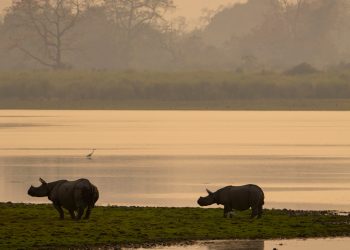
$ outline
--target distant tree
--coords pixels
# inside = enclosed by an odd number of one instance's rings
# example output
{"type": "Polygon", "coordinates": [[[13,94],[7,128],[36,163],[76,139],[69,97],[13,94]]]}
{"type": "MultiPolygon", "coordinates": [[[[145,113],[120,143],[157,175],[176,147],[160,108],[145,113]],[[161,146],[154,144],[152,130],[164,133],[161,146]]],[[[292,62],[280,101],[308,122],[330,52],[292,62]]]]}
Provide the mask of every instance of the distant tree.
{"type": "Polygon", "coordinates": [[[309,62],[318,67],[322,65],[335,63],[338,57],[339,57],[334,37],[334,29],[339,16],[338,9],[342,0],[316,0],[284,1],[276,0],[260,25],[256,26],[251,33],[239,39],[238,45],[234,44],[237,48],[238,53],[250,54],[255,56],[261,62],[265,65],[270,65],[279,69],[283,70],[304,61],[309,62]]]}
{"type": "Polygon", "coordinates": [[[34,60],[44,66],[56,69],[66,68],[68,66],[64,59],[64,54],[73,49],[69,40],[70,32],[76,24],[82,12],[83,8],[87,2],[86,0],[14,0],[11,7],[7,10],[5,18],[5,24],[14,48],[18,49],[28,57],[34,60]]]}
{"type": "Polygon", "coordinates": [[[224,11],[225,9],[226,8],[222,5],[215,9],[210,9],[206,8],[202,10],[202,13],[200,19],[200,27],[198,28],[202,28],[204,29],[210,24],[213,22],[213,18],[219,14],[219,13],[224,11]]]}
{"type": "Polygon", "coordinates": [[[113,25],[107,20],[103,6],[91,6],[84,11],[79,19],[79,21],[72,31],[72,37],[70,38],[74,43],[75,49],[73,54],[69,55],[68,59],[73,64],[75,68],[88,68],[101,69],[116,68],[118,62],[114,54],[115,46],[113,31],[113,25]]]}
{"type": "Polygon", "coordinates": [[[161,29],[161,34],[160,39],[161,47],[170,54],[172,62],[176,64],[182,63],[183,59],[183,42],[186,35],[187,24],[185,19],[184,17],[180,17],[171,21],[166,25],[165,24],[162,30],[161,29]]]}
{"type": "Polygon", "coordinates": [[[303,63],[299,64],[286,71],[285,70],[285,74],[292,75],[302,75],[311,74],[319,72],[319,71],[310,64],[308,63],[303,63]]]}
{"type": "Polygon", "coordinates": [[[150,26],[156,27],[165,21],[164,16],[165,13],[174,7],[172,0],[104,0],[104,4],[108,19],[112,22],[115,28],[114,31],[118,48],[122,53],[122,58],[126,68],[128,68],[132,59],[133,48],[135,40],[150,26]]]}
{"type": "Polygon", "coordinates": [[[298,27],[301,17],[300,19],[303,9],[304,5],[306,4],[307,0],[297,0],[293,1],[285,0],[279,0],[281,7],[281,8],[284,13],[283,17],[289,31],[293,38],[296,38],[298,35],[298,27]]]}

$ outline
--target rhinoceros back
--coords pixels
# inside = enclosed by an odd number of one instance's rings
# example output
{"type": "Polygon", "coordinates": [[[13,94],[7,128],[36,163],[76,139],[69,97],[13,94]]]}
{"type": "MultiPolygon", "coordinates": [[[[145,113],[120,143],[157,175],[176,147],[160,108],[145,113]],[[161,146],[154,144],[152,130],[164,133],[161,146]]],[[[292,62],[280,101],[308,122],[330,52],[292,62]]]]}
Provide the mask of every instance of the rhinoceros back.
{"type": "Polygon", "coordinates": [[[248,184],[241,186],[229,186],[225,187],[220,190],[218,190],[221,204],[230,206],[235,209],[240,210],[245,210],[251,207],[260,206],[264,205],[264,194],[262,190],[259,186],[252,184],[248,184]]]}

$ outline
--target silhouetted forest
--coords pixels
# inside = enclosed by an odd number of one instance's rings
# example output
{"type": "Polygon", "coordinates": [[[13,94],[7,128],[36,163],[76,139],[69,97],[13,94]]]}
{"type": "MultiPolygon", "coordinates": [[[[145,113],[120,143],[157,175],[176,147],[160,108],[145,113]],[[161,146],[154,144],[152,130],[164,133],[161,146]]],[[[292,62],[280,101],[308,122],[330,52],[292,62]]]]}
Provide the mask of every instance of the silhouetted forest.
{"type": "Polygon", "coordinates": [[[4,11],[0,29],[0,69],[39,69],[43,68],[70,69],[154,70],[158,71],[181,70],[234,70],[253,72],[264,70],[283,71],[301,63],[307,63],[321,70],[331,67],[342,67],[350,61],[350,2],[346,0],[252,0],[221,9],[206,17],[204,25],[194,30],[188,30],[185,19],[167,20],[167,14],[177,8],[171,0],[15,0],[10,8],[4,11]]]}

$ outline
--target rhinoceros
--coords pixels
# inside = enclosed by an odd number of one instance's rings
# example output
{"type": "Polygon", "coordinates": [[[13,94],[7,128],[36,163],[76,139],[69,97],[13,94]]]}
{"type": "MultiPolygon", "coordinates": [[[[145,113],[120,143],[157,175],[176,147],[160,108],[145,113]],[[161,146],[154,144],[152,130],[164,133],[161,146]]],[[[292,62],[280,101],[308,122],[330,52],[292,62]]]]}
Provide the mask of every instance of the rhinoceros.
{"type": "Polygon", "coordinates": [[[83,214],[85,209],[87,208],[84,219],[89,219],[91,211],[99,197],[99,193],[97,187],[90,183],[90,181],[86,179],[80,179],[73,181],[64,180],[60,180],[48,183],[41,178],[39,180],[42,184],[38,187],[31,186],[28,191],[28,195],[35,197],[48,197],[48,199],[52,201],[55,208],[59,213],[60,219],[64,219],[64,213],[62,207],[68,210],[70,214],[72,219],[76,219],[80,220],[83,214]],[[74,213],[77,212],[77,215],[74,213]]]}
{"type": "Polygon", "coordinates": [[[248,184],[241,186],[227,186],[216,191],[217,192],[212,192],[207,189],[208,196],[204,197],[200,197],[197,202],[201,206],[206,206],[211,205],[215,203],[219,205],[224,205],[224,215],[225,219],[229,214],[231,218],[233,209],[241,211],[246,210],[252,208],[251,216],[253,219],[256,215],[259,219],[261,217],[264,201],[264,195],[263,191],[259,186],[252,184],[248,184]]]}

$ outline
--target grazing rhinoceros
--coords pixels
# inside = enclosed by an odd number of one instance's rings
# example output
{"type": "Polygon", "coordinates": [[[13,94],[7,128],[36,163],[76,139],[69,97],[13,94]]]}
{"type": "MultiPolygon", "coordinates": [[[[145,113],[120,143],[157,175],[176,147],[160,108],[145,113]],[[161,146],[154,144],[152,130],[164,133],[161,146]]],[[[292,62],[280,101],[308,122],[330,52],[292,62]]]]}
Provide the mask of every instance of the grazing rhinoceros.
{"type": "Polygon", "coordinates": [[[41,186],[37,187],[31,186],[28,191],[28,195],[36,197],[46,197],[53,202],[54,207],[56,208],[60,215],[60,219],[64,219],[64,215],[62,207],[68,210],[70,214],[72,219],[76,219],[80,220],[84,212],[85,208],[87,208],[84,219],[88,219],[90,215],[91,211],[99,197],[99,193],[97,188],[86,179],[81,179],[74,181],[60,180],[48,183],[40,178],[41,186]],[[75,215],[75,211],[77,211],[77,215],[75,215]]]}
{"type": "Polygon", "coordinates": [[[204,197],[200,197],[197,202],[201,206],[207,206],[215,203],[219,205],[224,205],[224,217],[228,216],[232,217],[231,211],[234,209],[242,211],[247,209],[252,208],[252,212],[251,216],[253,219],[256,215],[259,219],[262,214],[262,209],[264,202],[264,195],[263,191],[259,186],[251,184],[240,186],[227,186],[216,191],[217,192],[211,192],[207,188],[208,196],[204,197]]]}

